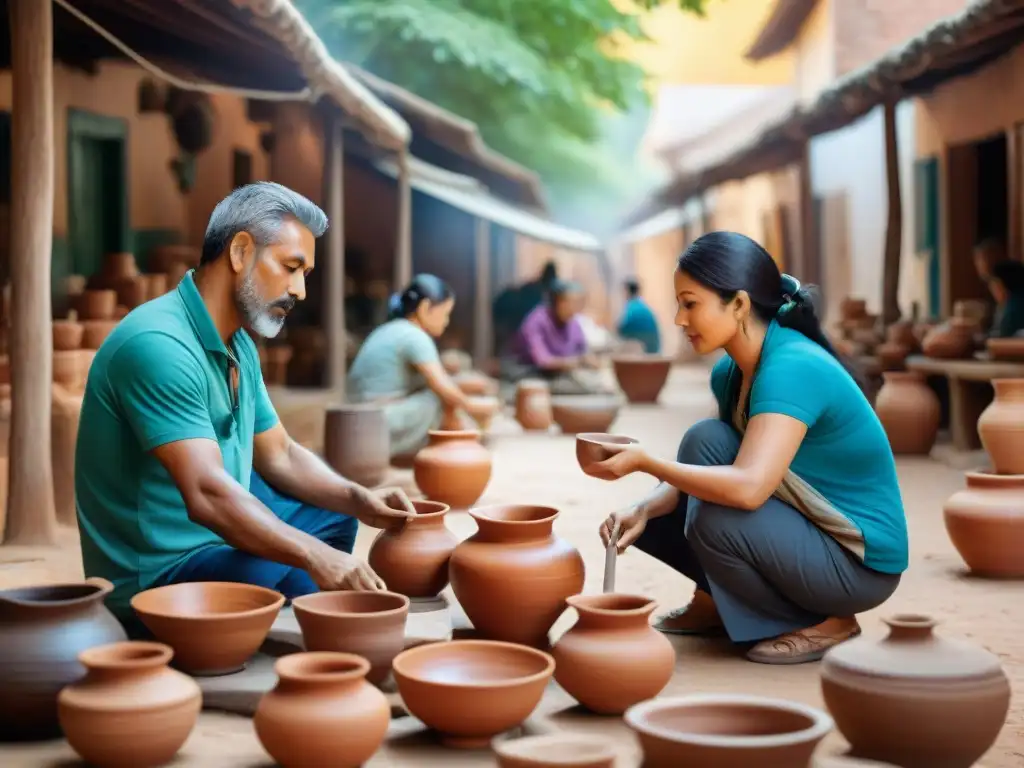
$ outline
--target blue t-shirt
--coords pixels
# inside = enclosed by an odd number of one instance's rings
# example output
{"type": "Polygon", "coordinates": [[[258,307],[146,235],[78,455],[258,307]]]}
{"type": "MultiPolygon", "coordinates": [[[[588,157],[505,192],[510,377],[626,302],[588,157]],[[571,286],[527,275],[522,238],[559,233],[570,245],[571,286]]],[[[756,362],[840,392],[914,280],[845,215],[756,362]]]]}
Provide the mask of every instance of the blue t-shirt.
{"type": "Polygon", "coordinates": [[[617,330],[620,337],[641,342],[646,353],[655,354],[660,352],[660,339],[659,328],[654,313],[639,297],[628,299],[626,304],[617,330]]]}
{"type": "MultiPolygon", "coordinates": [[[[749,394],[749,419],[764,413],[785,414],[806,424],[807,432],[789,468],[831,503],[864,537],[864,565],[881,573],[900,574],[908,567],[909,551],[907,525],[890,442],[869,401],[839,361],[818,344],[796,331],[771,322],[749,394]]],[[[743,374],[727,354],[716,363],[711,374],[711,388],[719,404],[720,418],[731,423],[743,374]]]]}

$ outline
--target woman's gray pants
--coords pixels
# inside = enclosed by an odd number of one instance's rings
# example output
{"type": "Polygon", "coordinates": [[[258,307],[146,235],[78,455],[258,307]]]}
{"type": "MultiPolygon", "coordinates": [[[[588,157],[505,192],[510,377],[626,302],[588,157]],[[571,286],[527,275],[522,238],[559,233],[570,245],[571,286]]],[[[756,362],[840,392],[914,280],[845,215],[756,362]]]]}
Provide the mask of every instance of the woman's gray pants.
{"type": "MultiPolygon", "coordinates": [[[[681,494],[675,510],[663,517],[651,519],[635,546],[693,580],[698,588],[712,595],[729,637],[736,643],[756,641],[811,627],[831,617],[848,617],[876,607],[889,598],[899,584],[900,576],[873,571],[787,503],[771,496],[758,510],[748,511],[710,503],[681,494]]],[[[696,424],[685,433],[678,450],[677,461],[691,465],[724,466],[734,462],[742,440],[736,430],[719,419],[707,419],[696,424]]]]}

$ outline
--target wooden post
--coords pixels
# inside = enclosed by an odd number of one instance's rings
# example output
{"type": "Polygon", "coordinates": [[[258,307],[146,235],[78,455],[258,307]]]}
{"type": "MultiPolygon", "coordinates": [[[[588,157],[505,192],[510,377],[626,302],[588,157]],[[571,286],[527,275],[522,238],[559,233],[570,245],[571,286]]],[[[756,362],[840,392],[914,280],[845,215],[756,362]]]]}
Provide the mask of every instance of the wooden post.
{"type": "Polygon", "coordinates": [[[1024,153],[1019,125],[1014,125],[1006,129],[1008,174],[1008,258],[1015,260],[1021,260],[1024,256],[1024,232],[1022,232],[1022,204],[1024,197],[1024,180],[1022,176],[1024,153]]]}
{"type": "Polygon", "coordinates": [[[896,102],[891,100],[884,104],[885,161],[887,182],[888,214],[885,243],[882,294],[882,312],[884,325],[888,325],[900,319],[901,315],[899,304],[899,287],[902,235],[902,206],[899,169],[896,116],[896,102]]]}
{"type": "Polygon", "coordinates": [[[53,62],[52,0],[8,0],[13,88],[12,109],[10,258],[12,288],[10,335],[11,408],[8,512],[4,543],[22,545],[53,544],[57,534],[51,457],[51,384],[52,380],[51,267],[54,183],[53,62]]]}
{"type": "Polygon", "coordinates": [[[326,353],[326,386],[337,394],[342,403],[345,399],[346,353],[345,297],[345,231],[344,208],[344,131],[342,119],[332,113],[326,120],[327,136],[327,156],[325,201],[330,225],[327,231],[323,322],[325,326],[327,346],[326,353]]]}
{"type": "Polygon", "coordinates": [[[398,154],[398,230],[396,246],[394,278],[396,291],[401,291],[412,279],[411,226],[411,189],[408,159],[408,148],[403,148],[398,154]]]}
{"type": "Polygon", "coordinates": [[[475,222],[476,231],[475,258],[474,351],[475,365],[479,368],[493,356],[494,337],[492,323],[492,301],[491,254],[490,244],[491,234],[491,222],[482,218],[477,218],[475,222]]]}
{"type": "Polygon", "coordinates": [[[819,234],[815,214],[815,204],[811,170],[810,142],[805,140],[802,157],[797,165],[799,196],[800,243],[799,254],[793,253],[792,258],[787,261],[787,265],[792,272],[802,283],[820,285],[821,273],[819,234]]]}

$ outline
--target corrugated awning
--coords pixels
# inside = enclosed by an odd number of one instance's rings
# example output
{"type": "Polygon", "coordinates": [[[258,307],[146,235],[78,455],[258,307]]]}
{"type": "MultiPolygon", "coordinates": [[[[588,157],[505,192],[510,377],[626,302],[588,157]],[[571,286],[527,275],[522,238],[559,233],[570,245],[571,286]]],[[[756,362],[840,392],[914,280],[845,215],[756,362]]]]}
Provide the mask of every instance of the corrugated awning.
{"type": "MultiPolygon", "coordinates": [[[[470,214],[534,239],[572,250],[587,251],[602,251],[603,247],[600,241],[591,234],[557,224],[493,196],[481,182],[469,176],[451,172],[410,156],[409,161],[410,184],[412,188],[470,214]]],[[[398,179],[398,167],[392,160],[380,158],[374,161],[374,165],[384,174],[394,179],[398,179]]]]}

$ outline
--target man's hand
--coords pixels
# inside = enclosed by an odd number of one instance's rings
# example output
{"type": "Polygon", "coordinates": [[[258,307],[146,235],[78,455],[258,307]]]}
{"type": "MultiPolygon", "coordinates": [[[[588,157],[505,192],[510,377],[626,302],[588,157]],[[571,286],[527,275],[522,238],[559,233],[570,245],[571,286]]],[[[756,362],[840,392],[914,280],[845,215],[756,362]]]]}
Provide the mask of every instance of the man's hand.
{"type": "Polygon", "coordinates": [[[387,588],[383,580],[372,570],[368,564],[354,555],[337,550],[325,545],[311,556],[311,561],[306,570],[315,583],[324,591],[356,590],[379,591],[387,588]]]}
{"type": "Polygon", "coordinates": [[[361,522],[371,527],[394,531],[401,530],[407,520],[415,514],[411,503],[404,491],[399,488],[385,488],[374,492],[362,488],[352,494],[351,514],[361,522]]]}

